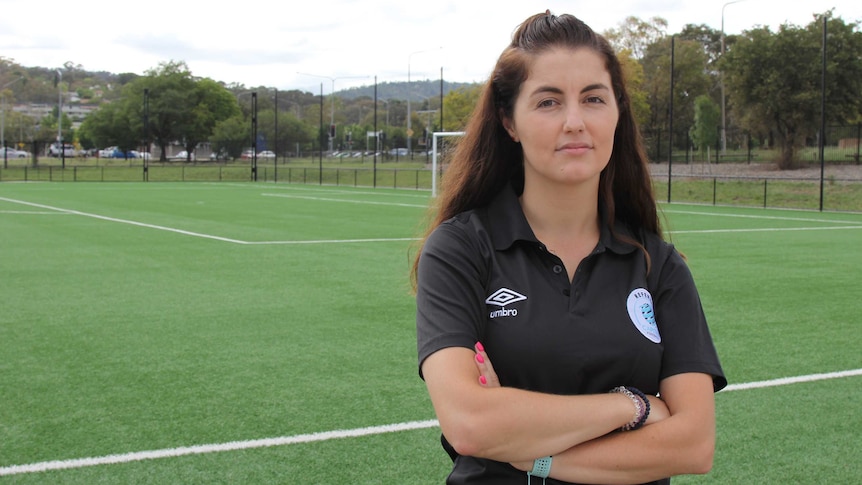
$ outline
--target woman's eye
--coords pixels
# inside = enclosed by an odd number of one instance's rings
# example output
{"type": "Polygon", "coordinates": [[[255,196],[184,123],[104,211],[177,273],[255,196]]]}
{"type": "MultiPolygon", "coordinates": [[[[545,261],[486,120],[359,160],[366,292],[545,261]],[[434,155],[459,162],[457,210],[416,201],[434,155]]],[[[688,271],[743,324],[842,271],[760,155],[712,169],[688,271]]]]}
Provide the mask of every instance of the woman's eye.
{"type": "Polygon", "coordinates": [[[593,103],[602,104],[604,103],[604,99],[602,97],[598,96],[591,96],[586,99],[587,104],[588,103],[593,103]]]}
{"type": "Polygon", "coordinates": [[[543,100],[538,103],[538,107],[551,107],[555,105],[557,103],[552,99],[545,99],[547,100],[543,100]]]}

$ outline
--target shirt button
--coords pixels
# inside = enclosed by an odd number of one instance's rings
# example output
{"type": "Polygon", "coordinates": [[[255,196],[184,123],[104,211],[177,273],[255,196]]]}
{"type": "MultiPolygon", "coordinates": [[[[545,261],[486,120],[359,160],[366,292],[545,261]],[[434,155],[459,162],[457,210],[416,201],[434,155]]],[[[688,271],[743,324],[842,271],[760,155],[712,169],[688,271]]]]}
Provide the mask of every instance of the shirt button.
{"type": "Polygon", "coordinates": [[[562,273],[563,269],[561,265],[555,265],[553,268],[553,272],[556,274],[558,274],[562,273]]]}
{"type": "Polygon", "coordinates": [[[570,289],[566,288],[562,290],[564,291],[563,292],[564,296],[570,296],[570,289]]]}

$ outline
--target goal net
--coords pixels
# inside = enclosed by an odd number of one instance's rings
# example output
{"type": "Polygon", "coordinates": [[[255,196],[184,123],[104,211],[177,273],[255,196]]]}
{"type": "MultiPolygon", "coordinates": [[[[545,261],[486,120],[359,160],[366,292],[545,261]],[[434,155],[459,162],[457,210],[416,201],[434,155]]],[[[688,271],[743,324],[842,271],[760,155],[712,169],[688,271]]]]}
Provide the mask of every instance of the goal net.
{"type": "Polygon", "coordinates": [[[465,132],[434,132],[433,134],[432,149],[432,197],[436,197],[437,193],[438,175],[438,161],[442,151],[438,149],[438,139],[446,137],[454,137],[463,136],[465,132]]]}

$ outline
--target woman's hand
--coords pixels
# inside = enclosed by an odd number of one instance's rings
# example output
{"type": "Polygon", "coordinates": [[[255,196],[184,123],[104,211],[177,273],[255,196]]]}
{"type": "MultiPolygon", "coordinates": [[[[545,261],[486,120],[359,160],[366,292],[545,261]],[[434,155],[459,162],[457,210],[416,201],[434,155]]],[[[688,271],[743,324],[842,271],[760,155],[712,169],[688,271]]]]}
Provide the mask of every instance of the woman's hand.
{"type": "MultiPolygon", "coordinates": [[[[474,347],[476,353],[474,361],[477,366],[480,375],[479,382],[482,387],[489,388],[501,387],[496,373],[490,360],[487,355],[481,342],[477,342],[474,347]]],[[[526,472],[532,470],[534,463],[533,461],[521,461],[509,463],[516,469],[526,472]]]]}
{"type": "Polygon", "coordinates": [[[479,382],[483,387],[490,388],[501,387],[497,376],[481,342],[477,342],[474,347],[475,351],[476,351],[475,360],[480,376],[479,377],[479,382]]]}

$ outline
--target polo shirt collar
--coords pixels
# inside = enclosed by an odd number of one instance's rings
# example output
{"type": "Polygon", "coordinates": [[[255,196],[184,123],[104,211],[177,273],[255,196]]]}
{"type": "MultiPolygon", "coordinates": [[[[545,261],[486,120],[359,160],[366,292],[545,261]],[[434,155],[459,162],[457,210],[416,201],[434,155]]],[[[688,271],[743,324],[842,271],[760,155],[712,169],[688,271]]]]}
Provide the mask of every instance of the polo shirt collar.
{"type": "MultiPolygon", "coordinates": [[[[511,185],[507,185],[492,201],[487,208],[487,229],[496,250],[506,250],[518,241],[525,241],[535,243],[539,243],[523,212],[518,196],[511,185]]],[[[600,241],[594,252],[602,252],[606,249],[618,254],[626,254],[636,250],[635,246],[613,236],[606,221],[606,213],[603,203],[599,205],[599,213],[602,221],[600,241]]],[[[614,229],[615,234],[637,240],[627,226],[615,220],[614,229]]]]}

